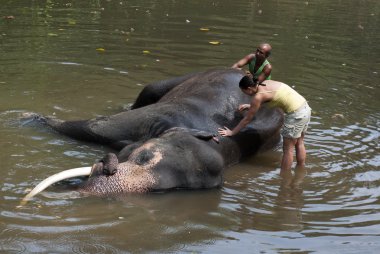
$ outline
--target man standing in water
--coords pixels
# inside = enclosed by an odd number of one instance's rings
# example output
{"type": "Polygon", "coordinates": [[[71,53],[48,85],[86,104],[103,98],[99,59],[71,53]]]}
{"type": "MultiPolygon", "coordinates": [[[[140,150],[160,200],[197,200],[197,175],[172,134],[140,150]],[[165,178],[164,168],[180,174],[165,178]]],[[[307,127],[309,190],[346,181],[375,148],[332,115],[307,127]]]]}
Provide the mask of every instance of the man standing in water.
{"type": "Polygon", "coordinates": [[[234,64],[232,67],[233,68],[239,69],[247,64],[249,65],[249,71],[253,77],[253,78],[258,80],[260,84],[261,82],[265,80],[269,80],[271,79],[271,75],[272,67],[268,60],[267,59],[270,55],[272,48],[269,43],[263,43],[261,44],[260,44],[255,53],[253,53],[249,54],[234,64]]]}
{"type": "Polygon", "coordinates": [[[283,155],[281,165],[281,172],[285,172],[286,170],[290,170],[293,162],[294,147],[296,151],[297,166],[302,167],[305,165],[306,155],[306,150],[304,144],[304,138],[309,122],[310,122],[311,110],[303,96],[302,96],[289,86],[281,82],[270,80],[266,80],[261,83],[259,83],[257,79],[253,79],[248,76],[244,76],[239,83],[239,86],[243,93],[252,96],[251,104],[240,104],[238,110],[241,112],[247,109],[248,110],[244,118],[240,121],[238,125],[231,130],[226,127],[218,129],[218,131],[221,136],[232,136],[236,134],[251,122],[254,116],[259,109],[262,103],[266,103],[270,107],[276,107],[280,108],[284,111],[285,115],[284,125],[281,132],[283,139],[283,155]]]}

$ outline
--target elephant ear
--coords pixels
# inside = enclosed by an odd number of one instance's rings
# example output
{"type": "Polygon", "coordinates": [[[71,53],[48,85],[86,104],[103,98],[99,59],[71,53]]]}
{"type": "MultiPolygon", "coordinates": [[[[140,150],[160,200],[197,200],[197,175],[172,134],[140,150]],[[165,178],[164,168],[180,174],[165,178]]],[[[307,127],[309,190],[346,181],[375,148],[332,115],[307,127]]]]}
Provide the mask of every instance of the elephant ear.
{"type": "Polygon", "coordinates": [[[110,145],[113,149],[120,150],[124,149],[123,148],[132,144],[136,142],[129,140],[121,140],[116,142],[115,142],[110,145]]]}
{"type": "Polygon", "coordinates": [[[165,131],[162,135],[172,132],[178,132],[187,133],[199,139],[207,141],[212,139],[216,142],[219,143],[219,141],[216,134],[211,132],[188,128],[178,127],[174,127],[165,131]]]}

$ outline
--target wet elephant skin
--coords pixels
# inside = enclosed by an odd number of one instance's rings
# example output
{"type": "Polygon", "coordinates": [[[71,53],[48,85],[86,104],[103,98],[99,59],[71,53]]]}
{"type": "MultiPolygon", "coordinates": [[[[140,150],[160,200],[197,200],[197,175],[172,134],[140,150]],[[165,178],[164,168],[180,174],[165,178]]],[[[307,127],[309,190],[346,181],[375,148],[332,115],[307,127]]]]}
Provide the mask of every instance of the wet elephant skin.
{"type": "Polygon", "coordinates": [[[41,121],[60,133],[76,139],[111,146],[119,152],[115,155],[107,155],[95,166],[92,175],[78,187],[81,191],[95,195],[104,196],[134,192],[144,192],[182,188],[193,189],[218,187],[223,183],[223,173],[226,167],[239,162],[242,158],[273,147],[280,141],[279,131],[283,122],[283,117],[280,111],[263,107],[259,110],[251,124],[234,137],[217,137],[217,129],[222,126],[233,127],[242,119],[243,115],[237,111],[238,104],[249,103],[250,98],[239,90],[238,83],[245,73],[234,69],[221,69],[191,74],[180,77],[157,82],[146,86],[139,95],[131,109],[113,115],[87,120],[65,121],[50,117],[38,117],[41,121]]]}

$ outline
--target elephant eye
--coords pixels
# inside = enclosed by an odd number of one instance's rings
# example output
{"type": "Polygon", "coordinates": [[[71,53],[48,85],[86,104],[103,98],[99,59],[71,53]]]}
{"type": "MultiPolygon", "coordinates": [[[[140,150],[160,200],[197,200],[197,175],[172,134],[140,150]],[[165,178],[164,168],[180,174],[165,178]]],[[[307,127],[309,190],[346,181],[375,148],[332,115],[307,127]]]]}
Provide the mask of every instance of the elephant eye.
{"type": "Polygon", "coordinates": [[[151,152],[153,151],[148,150],[144,150],[142,151],[136,156],[135,163],[139,165],[143,165],[150,161],[154,156],[155,155],[151,152]]]}

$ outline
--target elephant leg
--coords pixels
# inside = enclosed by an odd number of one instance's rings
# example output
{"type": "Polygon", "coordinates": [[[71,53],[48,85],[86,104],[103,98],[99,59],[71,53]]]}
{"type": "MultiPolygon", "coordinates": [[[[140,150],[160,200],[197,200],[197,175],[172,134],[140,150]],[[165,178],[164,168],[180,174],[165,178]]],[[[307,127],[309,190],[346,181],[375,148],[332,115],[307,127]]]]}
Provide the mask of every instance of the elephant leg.
{"type": "Polygon", "coordinates": [[[90,128],[91,124],[91,120],[64,121],[63,120],[47,117],[43,117],[39,119],[47,125],[56,131],[69,137],[79,140],[104,144],[110,144],[114,142],[114,141],[102,135],[97,134],[90,128]]]}
{"type": "MultiPolygon", "coordinates": [[[[99,141],[99,137],[92,132],[89,127],[89,120],[68,121],[64,121],[56,118],[47,116],[43,116],[39,114],[31,112],[26,112],[21,116],[20,121],[24,124],[32,125],[39,124],[45,125],[58,132],[67,136],[71,137],[75,139],[86,141],[93,142],[99,141]]],[[[104,141],[100,143],[108,143],[107,140],[102,140],[104,141]]]]}
{"type": "Polygon", "coordinates": [[[197,75],[199,75],[199,73],[193,73],[182,76],[149,84],[146,86],[144,88],[140,93],[137,98],[135,102],[130,109],[134,109],[146,106],[152,104],[156,103],[158,101],[167,93],[175,87],[181,84],[185,81],[197,75]]]}

